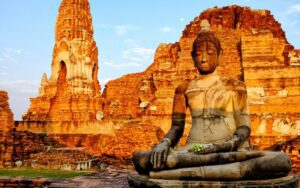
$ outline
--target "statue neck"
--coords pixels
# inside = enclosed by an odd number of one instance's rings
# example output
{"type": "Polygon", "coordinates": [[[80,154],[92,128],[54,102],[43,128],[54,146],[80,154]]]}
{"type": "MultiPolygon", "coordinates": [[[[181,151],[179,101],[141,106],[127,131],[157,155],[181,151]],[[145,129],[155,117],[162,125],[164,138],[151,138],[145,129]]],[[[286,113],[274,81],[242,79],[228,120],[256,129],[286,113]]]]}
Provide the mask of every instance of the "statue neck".
{"type": "Polygon", "coordinates": [[[213,72],[213,73],[205,75],[200,75],[197,82],[199,83],[200,82],[203,87],[209,87],[213,84],[218,80],[220,79],[220,78],[216,71],[213,72]]]}

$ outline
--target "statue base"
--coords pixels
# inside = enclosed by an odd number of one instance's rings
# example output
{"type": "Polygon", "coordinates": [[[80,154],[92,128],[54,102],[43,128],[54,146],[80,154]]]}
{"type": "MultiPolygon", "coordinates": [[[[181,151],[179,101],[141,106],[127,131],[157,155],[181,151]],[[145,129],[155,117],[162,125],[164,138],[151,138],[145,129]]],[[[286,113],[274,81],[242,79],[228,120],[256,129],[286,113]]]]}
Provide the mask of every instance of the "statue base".
{"type": "Polygon", "coordinates": [[[260,180],[252,180],[230,181],[219,181],[185,180],[170,180],[156,179],[152,179],[147,176],[144,176],[130,173],[128,176],[128,182],[131,187],[156,188],[177,188],[190,187],[188,188],[197,187],[213,187],[218,188],[216,187],[226,188],[233,187],[254,188],[258,187],[271,188],[275,187],[278,188],[287,188],[285,187],[293,188],[297,188],[298,182],[298,176],[287,176],[279,178],[260,180]]]}

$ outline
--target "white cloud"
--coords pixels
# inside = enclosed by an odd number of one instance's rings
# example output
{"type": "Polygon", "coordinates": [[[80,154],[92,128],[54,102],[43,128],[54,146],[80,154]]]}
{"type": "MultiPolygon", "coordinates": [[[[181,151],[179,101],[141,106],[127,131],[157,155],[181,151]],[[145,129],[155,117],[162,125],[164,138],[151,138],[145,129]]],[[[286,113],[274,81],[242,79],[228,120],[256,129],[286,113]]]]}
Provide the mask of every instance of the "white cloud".
{"type": "Polygon", "coordinates": [[[141,46],[134,40],[129,38],[124,40],[125,44],[129,45],[128,46],[128,49],[124,51],[123,50],[122,56],[123,60],[128,62],[143,63],[149,63],[150,60],[152,60],[155,50],[150,48],[146,48],[141,46]]]}
{"type": "Polygon", "coordinates": [[[180,22],[184,22],[185,20],[185,19],[181,17],[180,20],[180,22]]]}
{"type": "Polygon", "coordinates": [[[0,65],[0,69],[8,69],[8,67],[3,65],[1,67],[0,65]]]}
{"type": "Polygon", "coordinates": [[[38,93],[38,89],[39,85],[38,81],[20,80],[16,80],[14,81],[0,82],[0,86],[1,90],[4,90],[8,92],[9,98],[9,103],[12,110],[14,114],[14,119],[17,120],[21,120],[22,118],[22,114],[28,109],[29,105],[29,98],[34,97],[36,97],[38,93]]]}
{"type": "Polygon", "coordinates": [[[131,67],[133,66],[137,67],[135,66],[139,66],[142,64],[136,63],[123,63],[119,64],[111,62],[105,61],[104,64],[115,68],[131,67]]]}
{"type": "Polygon", "coordinates": [[[24,50],[22,49],[15,49],[11,48],[7,48],[3,50],[0,54],[0,61],[6,61],[12,63],[16,63],[15,56],[22,54],[24,50]]]}
{"type": "Polygon", "coordinates": [[[290,6],[288,10],[283,12],[283,15],[288,15],[296,13],[300,13],[300,4],[295,4],[291,6],[290,6]]]}
{"type": "Polygon", "coordinates": [[[292,11],[296,12],[300,12],[300,4],[296,4],[290,7],[292,10],[292,11]]]}
{"type": "Polygon", "coordinates": [[[119,69],[126,67],[136,67],[141,66],[141,64],[132,62],[126,63],[122,63],[120,64],[112,62],[106,61],[105,61],[102,63],[106,65],[114,68],[119,69]]]}
{"type": "Polygon", "coordinates": [[[167,33],[175,31],[171,28],[166,26],[166,27],[161,28],[160,31],[163,32],[167,33]]]}
{"type": "Polygon", "coordinates": [[[113,26],[114,29],[117,35],[121,36],[126,34],[131,31],[137,30],[141,29],[139,27],[132,25],[116,25],[118,26],[113,26]]]}
{"type": "Polygon", "coordinates": [[[124,60],[136,62],[143,62],[147,61],[152,57],[154,53],[154,49],[146,48],[137,46],[130,49],[124,51],[122,55],[122,57],[124,60]]]}
{"type": "Polygon", "coordinates": [[[140,27],[133,25],[128,24],[122,25],[116,25],[102,24],[98,24],[96,23],[94,24],[96,28],[106,29],[110,29],[114,30],[114,31],[118,36],[122,36],[132,31],[139,30],[140,28],[140,27]]]}
{"type": "Polygon", "coordinates": [[[129,39],[125,39],[124,42],[124,43],[131,47],[137,47],[138,45],[136,41],[132,39],[128,38],[129,39]]]}
{"type": "Polygon", "coordinates": [[[8,67],[3,65],[1,66],[0,67],[0,76],[6,76],[9,74],[5,71],[9,68],[8,67]]]}
{"type": "Polygon", "coordinates": [[[120,61],[124,63],[115,63],[115,60],[104,61],[103,64],[104,64],[111,67],[119,69],[121,68],[128,67],[139,67],[143,65],[144,64],[149,64],[153,57],[155,50],[150,48],[143,47],[138,44],[138,42],[133,39],[129,38],[128,38],[124,40],[124,43],[127,45],[127,49],[122,52],[121,59],[120,61]]]}
{"type": "Polygon", "coordinates": [[[16,49],[10,48],[6,48],[4,51],[8,53],[15,53],[19,54],[23,53],[23,49],[16,49]]]}
{"type": "Polygon", "coordinates": [[[122,59],[127,62],[132,62],[133,64],[137,63],[141,64],[142,63],[146,63],[153,57],[155,50],[150,48],[146,48],[139,45],[135,40],[131,39],[125,39],[124,42],[128,45],[128,49],[122,52],[122,59]]]}
{"type": "Polygon", "coordinates": [[[1,82],[0,81],[0,86],[4,88],[4,89],[10,91],[8,92],[17,93],[29,93],[36,94],[38,90],[39,84],[39,82],[37,81],[19,80],[15,80],[17,81],[1,82]]]}

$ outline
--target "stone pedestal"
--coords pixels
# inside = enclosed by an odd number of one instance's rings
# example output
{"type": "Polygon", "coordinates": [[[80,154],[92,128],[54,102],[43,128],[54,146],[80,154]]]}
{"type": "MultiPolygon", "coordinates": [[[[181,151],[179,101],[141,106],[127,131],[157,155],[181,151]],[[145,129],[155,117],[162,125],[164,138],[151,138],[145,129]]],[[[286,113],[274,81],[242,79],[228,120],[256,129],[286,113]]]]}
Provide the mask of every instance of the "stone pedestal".
{"type": "Polygon", "coordinates": [[[218,181],[184,180],[171,180],[155,179],[151,179],[148,177],[130,173],[128,176],[128,181],[130,186],[133,187],[166,188],[182,188],[187,187],[192,188],[196,187],[215,188],[227,188],[231,187],[254,188],[262,187],[267,188],[274,188],[272,187],[281,188],[287,188],[285,187],[293,188],[297,188],[298,182],[299,177],[295,176],[288,176],[279,178],[262,180],[254,180],[232,181],[218,181]]]}

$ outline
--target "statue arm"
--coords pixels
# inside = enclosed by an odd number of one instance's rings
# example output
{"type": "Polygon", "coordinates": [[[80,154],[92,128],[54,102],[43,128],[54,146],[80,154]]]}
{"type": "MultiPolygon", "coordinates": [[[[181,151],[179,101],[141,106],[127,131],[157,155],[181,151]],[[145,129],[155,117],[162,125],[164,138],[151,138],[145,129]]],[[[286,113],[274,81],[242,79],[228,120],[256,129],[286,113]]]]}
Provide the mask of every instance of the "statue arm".
{"type": "Polygon", "coordinates": [[[172,147],[174,147],[179,141],[183,134],[184,130],[186,113],[186,106],[187,106],[185,93],[187,84],[183,84],[176,88],[173,105],[172,118],[172,123],[171,128],[168,132],[165,137],[166,140],[169,140],[171,148],[172,147]]]}
{"type": "Polygon", "coordinates": [[[172,120],[172,124],[171,128],[168,132],[164,139],[152,149],[151,158],[150,156],[150,161],[153,166],[154,169],[161,169],[164,167],[170,147],[174,147],[178,142],[183,134],[185,122],[186,105],[185,92],[184,85],[180,85],[180,86],[176,88],[174,99],[173,107],[172,120]]]}
{"type": "Polygon", "coordinates": [[[238,146],[237,145],[235,149],[239,150],[250,150],[249,138],[250,136],[251,131],[250,122],[250,117],[248,108],[247,97],[246,87],[244,83],[240,82],[236,87],[235,89],[235,93],[234,97],[233,104],[235,115],[236,126],[237,128],[234,134],[234,135],[240,139],[238,146]]]}

